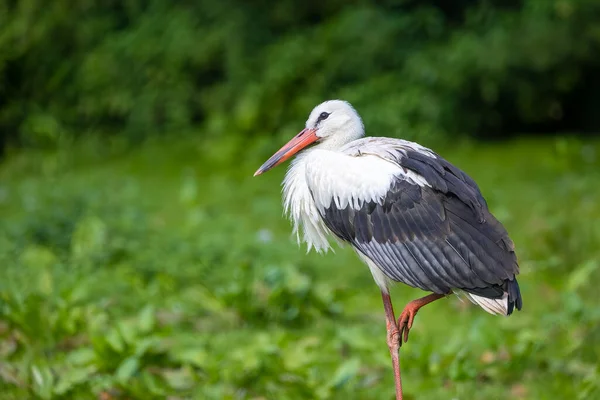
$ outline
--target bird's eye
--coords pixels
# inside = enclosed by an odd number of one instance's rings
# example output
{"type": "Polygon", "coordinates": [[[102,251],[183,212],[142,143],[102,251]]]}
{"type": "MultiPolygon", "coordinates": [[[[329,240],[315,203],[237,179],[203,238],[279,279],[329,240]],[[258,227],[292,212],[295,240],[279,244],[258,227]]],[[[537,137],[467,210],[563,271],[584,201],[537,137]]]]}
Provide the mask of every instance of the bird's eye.
{"type": "Polygon", "coordinates": [[[326,112],[322,112],[319,116],[317,120],[317,124],[322,121],[326,119],[327,119],[330,114],[331,113],[326,112]]]}

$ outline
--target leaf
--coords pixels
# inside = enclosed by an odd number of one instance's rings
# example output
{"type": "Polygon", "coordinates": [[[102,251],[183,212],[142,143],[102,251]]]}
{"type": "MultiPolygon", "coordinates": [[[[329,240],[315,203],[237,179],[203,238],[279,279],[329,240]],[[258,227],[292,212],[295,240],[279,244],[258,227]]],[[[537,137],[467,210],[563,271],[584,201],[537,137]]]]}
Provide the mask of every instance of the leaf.
{"type": "Polygon", "coordinates": [[[138,315],[138,324],[139,332],[143,333],[147,333],[151,331],[154,327],[156,318],[155,317],[155,310],[152,305],[148,305],[142,309],[138,315]]]}
{"type": "Polygon", "coordinates": [[[125,348],[125,344],[119,332],[115,329],[111,329],[105,336],[105,340],[115,352],[119,353],[123,352],[125,348]]]}
{"type": "Polygon", "coordinates": [[[53,375],[49,367],[45,366],[37,365],[31,365],[31,373],[33,385],[33,390],[37,395],[43,399],[50,399],[52,396],[52,391],[54,380],[53,375]]]}
{"type": "Polygon", "coordinates": [[[360,360],[356,358],[353,358],[342,363],[335,372],[328,384],[331,387],[339,388],[343,385],[349,380],[353,378],[358,372],[360,367],[360,360]]]}
{"type": "Polygon", "coordinates": [[[594,272],[594,271],[598,269],[600,265],[599,261],[595,259],[590,259],[586,261],[586,262],[574,269],[574,271],[569,275],[567,283],[567,291],[576,291],[588,283],[589,279],[594,272]]]}
{"type": "Polygon", "coordinates": [[[80,366],[89,364],[96,360],[96,355],[95,351],[91,348],[80,348],[67,353],[66,360],[74,365],[78,365],[80,366]]]}
{"type": "Polygon", "coordinates": [[[136,357],[128,357],[122,362],[118,368],[115,373],[117,379],[120,383],[125,384],[137,371],[139,367],[140,363],[139,359],[136,357]]]}
{"type": "Polygon", "coordinates": [[[58,395],[63,395],[65,394],[76,386],[81,384],[87,381],[92,374],[96,373],[97,369],[95,366],[89,366],[84,368],[80,368],[70,369],[66,371],[62,370],[58,380],[58,382],[54,389],[54,393],[58,395]]]}
{"type": "Polygon", "coordinates": [[[133,319],[129,319],[125,320],[117,321],[117,330],[120,336],[125,344],[130,346],[135,344],[138,339],[139,335],[139,327],[137,323],[137,320],[133,319]]]}
{"type": "Polygon", "coordinates": [[[183,390],[191,388],[194,384],[194,378],[192,373],[189,368],[181,368],[179,369],[168,369],[163,371],[162,374],[170,386],[174,389],[179,390],[183,390]]]}
{"type": "Polygon", "coordinates": [[[178,350],[174,350],[170,355],[173,361],[184,364],[188,363],[196,367],[204,367],[209,357],[208,353],[204,349],[198,348],[185,348],[178,350]]]}
{"type": "Polygon", "coordinates": [[[160,342],[160,338],[155,336],[150,336],[152,337],[148,337],[141,339],[137,340],[134,344],[134,349],[135,347],[134,353],[136,357],[141,357],[149,351],[156,350],[157,346],[160,342]]]}

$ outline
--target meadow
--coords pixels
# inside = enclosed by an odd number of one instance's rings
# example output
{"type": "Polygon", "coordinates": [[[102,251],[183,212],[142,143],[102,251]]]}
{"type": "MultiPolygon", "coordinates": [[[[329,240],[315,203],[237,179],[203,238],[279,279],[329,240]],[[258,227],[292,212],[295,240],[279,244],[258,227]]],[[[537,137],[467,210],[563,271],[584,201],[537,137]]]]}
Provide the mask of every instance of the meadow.
{"type": "MultiPolygon", "coordinates": [[[[10,153],[0,165],[0,399],[255,399],[393,399],[393,383],[380,296],[368,270],[349,248],[336,248],[335,254],[317,255],[299,248],[282,213],[279,184],[286,169],[281,167],[255,179],[251,174],[279,145],[263,140],[243,151],[224,142],[189,139],[153,140],[132,151],[107,151],[92,139],[54,151],[28,150],[10,153]]],[[[524,298],[524,309],[508,318],[495,317],[454,296],[425,307],[417,317],[409,342],[400,349],[406,399],[600,399],[600,295],[600,142],[571,136],[538,138],[526,137],[504,142],[461,142],[435,149],[478,181],[491,209],[505,225],[516,244],[521,267],[520,283],[524,298]]],[[[423,292],[399,285],[391,291],[397,312],[409,301],[423,292]]]]}

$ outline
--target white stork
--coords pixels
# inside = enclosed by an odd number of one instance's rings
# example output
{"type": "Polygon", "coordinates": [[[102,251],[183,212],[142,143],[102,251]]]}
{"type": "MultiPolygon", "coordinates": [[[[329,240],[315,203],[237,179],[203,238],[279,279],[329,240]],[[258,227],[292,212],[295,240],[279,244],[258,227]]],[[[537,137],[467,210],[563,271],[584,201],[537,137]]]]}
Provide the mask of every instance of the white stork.
{"type": "Polygon", "coordinates": [[[489,313],[507,315],[522,307],[522,299],[516,277],[519,269],[513,243],[502,225],[489,211],[477,184],[462,171],[429,149],[410,141],[381,137],[364,137],[364,127],[360,116],[348,102],[332,99],[313,108],[303,130],[278,151],[256,171],[255,176],[264,173],[302,150],[290,165],[283,183],[284,207],[299,238],[318,251],[325,251],[330,248],[329,236],[351,244],[359,256],[368,266],[381,291],[386,315],[387,341],[393,361],[397,399],[403,398],[398,351],[402,341],[406,342],[416,314],[420,307],[459,290],[489,313]],[[409,302],[396,322],[388,289],[390,282],[400,282],[432,293],[422,298],[409,302]]]}

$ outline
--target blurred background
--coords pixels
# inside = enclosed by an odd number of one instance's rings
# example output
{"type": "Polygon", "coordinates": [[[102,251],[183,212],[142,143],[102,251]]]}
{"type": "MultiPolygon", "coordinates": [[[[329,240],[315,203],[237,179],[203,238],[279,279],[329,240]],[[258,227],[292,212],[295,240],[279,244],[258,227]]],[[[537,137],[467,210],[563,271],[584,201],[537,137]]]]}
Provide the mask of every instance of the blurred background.
{"type": "MultiPolygon", "coordinates": [[[[251,176],[259,165],[302,127],[311,108],[327,98],[350,100],[363,117],[369,135],[401,137],[431,147],[477,180],[494,214],[504,223],[517,246],[525,308],[509,318],[494,317],[453,296],[420,311],[409,343],[400,349],[406,399],[600,399],[600,220],[600,3],[596,0],[494,0],[280,1],[54,0],[0,1],[0,399],[393,399],[393,383],[380,296],[368,270],[347,247],[323,257],[297,247],[288,222],[282,216],[279,184],[286,170],[282,166],[257,179],[251,176]]],[[[391,292],[397,309],[423,293],[400,285],[391,292]]]]}

